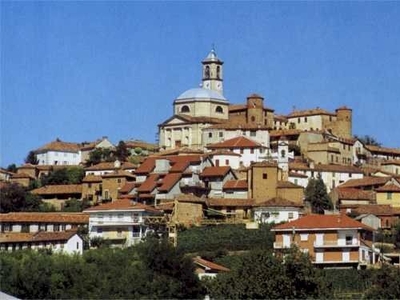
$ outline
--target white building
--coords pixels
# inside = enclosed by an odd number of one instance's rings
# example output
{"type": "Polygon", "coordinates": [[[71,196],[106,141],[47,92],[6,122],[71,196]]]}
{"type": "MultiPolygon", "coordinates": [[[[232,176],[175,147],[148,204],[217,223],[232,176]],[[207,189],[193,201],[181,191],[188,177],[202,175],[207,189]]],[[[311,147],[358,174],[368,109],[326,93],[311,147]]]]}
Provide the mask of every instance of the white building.
{"type": "Polygon", "coordinates": [[[80,146],[79,144],[75,143],[64,142],[58,139],[53,141],[34,151],[39,165],[78,165],[81,163],[80,146]]]}
{"type": "Polygon", "coordinates": [[[276,197],[262,203],[256,204],[253,210],[254,214],[254,221],[261,223],[274,223],[289,222],[298,219],[302,214],[303,205],[283,198],[276,197]]]}

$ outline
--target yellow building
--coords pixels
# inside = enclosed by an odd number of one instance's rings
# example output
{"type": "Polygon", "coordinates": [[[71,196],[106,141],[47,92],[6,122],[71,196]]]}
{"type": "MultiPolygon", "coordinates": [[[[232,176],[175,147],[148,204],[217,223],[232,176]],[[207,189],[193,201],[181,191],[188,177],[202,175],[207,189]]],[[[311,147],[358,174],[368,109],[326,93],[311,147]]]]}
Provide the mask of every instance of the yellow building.
{"type": "Polygon", "coordinates": [[[388,182],[387,184],[383,186],[376,189],[375,188],[376,196],[376,200],[377,204],[383,204],[390,205],[393,207],[400,207],[400,185],[398,185],[392,182],[388,182]]]}

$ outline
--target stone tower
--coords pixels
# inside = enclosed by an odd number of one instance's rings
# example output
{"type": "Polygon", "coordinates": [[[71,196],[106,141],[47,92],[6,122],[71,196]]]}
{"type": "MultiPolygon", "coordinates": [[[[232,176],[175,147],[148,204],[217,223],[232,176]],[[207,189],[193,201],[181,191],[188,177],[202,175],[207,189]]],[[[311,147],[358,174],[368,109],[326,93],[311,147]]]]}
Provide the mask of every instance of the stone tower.
{"type": "Polygon", "coordinates": [[[335,127],[335,132],[339,137],[348,138],[352,138],[352,109],[348,108],[344,106],[337,109],[336,108],[337,121],[335,127]]]}
{"type": "Polygon", "coordinates": [[[247,123],[250,124],[256,124],[263,125],[264,123],[264,113],[263,104],[264,98],[259,95],[255,94],[252,94],[247,97],[247,123]]]}
{"type": "Polygon", "coordinates": [[[212,49],[206,58],[202,62],[203,66],[202,85],[203,88],[219,92],[222,96],[223,92],[223,62],[217,56],[214,49],[212,49]]]}

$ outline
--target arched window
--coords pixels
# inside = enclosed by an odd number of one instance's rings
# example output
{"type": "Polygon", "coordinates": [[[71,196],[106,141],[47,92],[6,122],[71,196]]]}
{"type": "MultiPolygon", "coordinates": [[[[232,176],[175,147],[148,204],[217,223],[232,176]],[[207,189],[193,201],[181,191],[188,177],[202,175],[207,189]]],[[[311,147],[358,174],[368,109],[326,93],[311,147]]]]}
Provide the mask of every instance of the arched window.
{"type": "Polygon", "coordinates": [[[204,75],[206,79],[209,79],[210,77],[210,68],[211,67],[207,66],[205,68],[205,74],[204,75]]]}
{"type": "Polygon", "coordinates": [[[286,154],[285,150],[281,150],[281,158],[285,158],[286,154]]]}
{"type": "Polygon", "coordinates": [[[185,105],[181,107],[181,111],[182,113],[186,113],[190,112],[190,110],[188,106],[186,105],[185,105]]]}
{"type": "Polygon", "coordinates": [[[251,122],[254,122],[255,120],[255,116],[252,116],[251,118],[251,122]]]}
{"type": "Polygon", "coordinates": [[[216,113],[221,113],[222,115],[223,111],[223,108],[221,106],[217,106],[215,110],[216,113]]]}
{"type": "Polygon", "coordinates": [[[220,79],[220,66],[217,66],[217,71],[216,69],[217,74],[216,75],[217,79],[220,79]]]}

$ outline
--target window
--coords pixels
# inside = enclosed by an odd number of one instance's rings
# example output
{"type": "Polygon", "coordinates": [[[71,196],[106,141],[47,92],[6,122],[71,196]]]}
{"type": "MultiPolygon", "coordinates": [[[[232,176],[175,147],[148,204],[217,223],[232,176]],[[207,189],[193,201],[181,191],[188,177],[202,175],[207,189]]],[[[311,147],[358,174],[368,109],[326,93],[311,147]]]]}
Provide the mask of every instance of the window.
{"type": "Polygon", "coordinates": [[[298,185],[296,184],[298,184],[298,179],[294,179],[294,184],[298,185]]]}
{"type": "Polygon", "coordinates": [[[212,138],[212,132],[209,132],[208,135],[209,138],[212,138]]]}
{"type": "Polygon", "coordinates": [[[349,177],[351,178],[352,177],[352,173],[349,173],[349,177]]]}
{"type": "Polygon", "coordinates": [[[299,117],[298,119],[298,123],[302,122],[301,121],[299,117]]]}
{"type": "Polygon", "coordinates": [[[250,131],[250,135],[251,137],[255,137],[256,135],[256,131],[250,131]]]}
{"type": "Polygon", "coordinates": [[[281,158],[285,158],[286,154],[285,150],[281,150],[281,158]]]}
{"type": "Polygon", "coordinates": [[[392,192],[387,192],[387,200],[392,200],[392,192]]]}
{"type": "Polygon", "coordinates": [[[39,230],[42,231],[46,231],[47,229],[47,224],[40,224],[39,226],[39,230]]]}
{"type": "Polygon", "coordinates": [[[60,231],[60,225],[58,224],[54,224],[53,229],[53,231],[57,232],[60,231]]]}
{"type": "Polygon", "coordinates": [[[91,188],[92,187],[92,183],[88,183],[88,188],[91,188]]]}
{"type": "Polygon", "coordinates": [[[22,224],[21,227],[21,232],[28,233],[29,233],[29,224],[22,224]]]}
{"type": "Polygon", "coordinates": [[[306,234],[300,234],[300,240],[303,241],[308,241],[308,236],[310,235],[306,234]]]}
{"type": "Polygon", "coordinates": [[[255,117],[253,115],[251,118],[251,122],[255,122],[255,117]]]}
{"type": "Polygon", "coordinates": [[[244,149],[240,149],[240,154],[243,154],[244,153],[244,149]]]}
{"type": "Polygon", "coordinates": [[[253,154],[254,154],[254,149],[252,149],[254,148],[250,149],[250,153],[253,154]]]}
{"type": "Polygon", "coordinates": [[[121,183],[121,179],[119,177],[117,180],[118,183],[121,183]]]}
{"type": "Polygon", "coordinates": [[[268,178],[268,174],[267,173],[263,173],[262,176],[263,179],[267,179],[268,178]]]}
{"type": "Polygon", "coordinates": [[[223,108],[221,106],[217,106],[215,110],[216,113],[222,114],[223,112],[223,108]]]}
{"type": "Polygon", "coordinates": [[[123,218],[123,214],[118,214],[118,219],[122,219],[123,218]]]}
{"type": "Polygon", "coordinates": [[[225,165],[228,166],[229,164],[229,159],[226,159],[225,161],[225,165]]]}
{"type": "Polygon", "coordinates": [[[219,167],[219,159],[216,159],[215,163],[216,167],[219,167]]]}
{"type": "Polygon", "coordinates": [[[220,66],[217,66],[216,73],[216,78],[219,79],[220,79],[220,66]]]}
{"type": "Polygon", "coordinates": [[[289,219],[293,219],[294,217],[294,213],[293,212],[289,212],[288,215],[288,216],[289,219]]]}
{"type": "Polygon", "coordinates": [[[79,247],[79,242],[77,242],[76,244],[76,248],[78,251],[79,247]]]}
{"type": "Polygon", "coordinates": [[[265,151],[264,147],[263,149],[262,147],[260,150],[260,153],[264,153],[265,151]]]}
{"type": "Polygon", "coordinates": [[[211,78],[210,77],[210,67],[208,66],[206,66],[205,69],[204,77],[207,79],[211,78]]]}
{"type": "Polygon", "coordinates": [[[304,122],[307,123],[308,119],[307,121],[307,117],[304,117],[304,122]]]}
{"type": "Polygon", "coordinates": [[[97,229],[97,233],[100,234],[104,233],[103,232],[103,229],[99,227],[97,229]]]}
{"type": "Polygon", "coordinates": [[[189,106],[185,105],[181,107],[181,113],[186,113],[190,112],[189,106]]]}
{"type": "Polygon", "coordinates": [[[223,132],[219,132],[219,137],[223,138],[221,137],[223,137],[223,132]]]}
{"type": "Polygon", "coordinates": [[[346,241],[346,245],[352,245],[353,244],[352,239],[353,239],[352,236],[347,236],[345,237],[346,241]]]}

